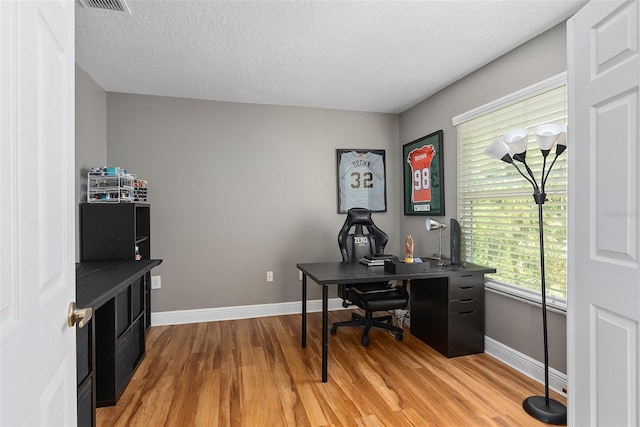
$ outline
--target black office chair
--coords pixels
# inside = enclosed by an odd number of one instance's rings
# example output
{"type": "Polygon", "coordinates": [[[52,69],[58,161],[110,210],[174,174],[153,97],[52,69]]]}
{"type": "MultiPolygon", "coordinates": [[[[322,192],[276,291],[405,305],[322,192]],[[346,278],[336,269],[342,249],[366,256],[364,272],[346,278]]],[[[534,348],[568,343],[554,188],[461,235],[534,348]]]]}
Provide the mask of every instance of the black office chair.
{"type": "MultiPolygon", "coordinates": [[[[388,282],[376,282],[374,283],[362,283],[351,285],[338,285],[338,294],[343,300],[343,306],[347,307],[354,304],[365,311],[365,316],[353,313],[351,321],[335,322],[331,328],[331,333],[335,334],[339,326],[364,326],[361,338],[363,347],[369,346],[368,334],[371,327],[378,327],[395,332],[396,339],[400,341],[403,339],[403,330],[393,325],[392,316],[387,315],[374,318],[373,313],[377,311],[387,311],[406,308],[409,298],[405,281],[402,286],[394,287],[388,282]]],[[[388,241],[388,236],[374,224],[371,218],[371,211],[363,208],[353,208],[348,211],[346,220],[338,236],[338,241],[342,256],[343,262],[357,262],[364,256],[375,254],[382,254],[388,241]],[[367,233],[363,232],[366,227],[367,233]]],[[[383,268],[381,267],[368,267],[372,268],[383,268]]]]}

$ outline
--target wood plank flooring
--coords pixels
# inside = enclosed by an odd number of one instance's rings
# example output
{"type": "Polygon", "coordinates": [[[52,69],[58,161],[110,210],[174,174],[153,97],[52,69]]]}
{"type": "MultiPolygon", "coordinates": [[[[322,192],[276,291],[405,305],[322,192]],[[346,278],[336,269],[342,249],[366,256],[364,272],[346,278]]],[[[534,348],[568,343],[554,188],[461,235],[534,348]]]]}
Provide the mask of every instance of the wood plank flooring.
{"type": "MultiPolygon", "coordinates": [[[[359,328],[339,328],[337,335],[329,335],[329,383],[321,383],[321,313],[309,313],[307,348],[300,348],[301,315],[294,315],[171,326],[152,327],[147,335],[147,353],[117,405],[97,410],[97,426],[395,426],[536,426],[545,425],[527,415],[521,407],[524,397],[544,394],[543,386],[485,354],[447,359],[405,331],[405,338],[400,343],[386,331],[372,329],[370,348],[361,347],[359,328]]],[[[349,319],[350,310],[330,312],[330,322],[349,319]]],[[[552,392],[552,397],[566,404],[566,399],[552,392]]]]}

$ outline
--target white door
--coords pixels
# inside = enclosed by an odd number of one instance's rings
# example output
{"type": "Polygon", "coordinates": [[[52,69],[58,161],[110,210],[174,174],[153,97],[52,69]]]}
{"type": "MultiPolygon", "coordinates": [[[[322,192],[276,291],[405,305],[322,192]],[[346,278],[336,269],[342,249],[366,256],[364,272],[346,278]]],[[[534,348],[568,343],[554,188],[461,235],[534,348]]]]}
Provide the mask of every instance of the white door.
{"type": "Polygon", "coordinates": [[[75,299],[74,230],[74,1],[0,1],[0,280],[0,406],[0,426],[72,426],[76,424],[76,386],[75,329],[67,325],[68,304],[75,299]]]}
{"type": "Polygon", "coordinates": [[[640,62],[639,7],[638,0],[618,1],[600,1],[590,2],[571,19],[568,26],[568,69],[571,152],[569,195],[570,199],[568,317],[568,418],[571,426],[636,426],[640,424],[640,345],[640,187],[639,104],[640,62]]]}

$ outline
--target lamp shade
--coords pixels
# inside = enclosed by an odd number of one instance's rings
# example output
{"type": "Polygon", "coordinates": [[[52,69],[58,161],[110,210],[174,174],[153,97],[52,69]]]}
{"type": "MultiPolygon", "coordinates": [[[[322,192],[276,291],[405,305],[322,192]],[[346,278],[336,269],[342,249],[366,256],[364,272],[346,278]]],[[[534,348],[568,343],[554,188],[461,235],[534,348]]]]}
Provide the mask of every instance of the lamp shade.
{"type": "Polygon", "coordinates": [[[441,222],[429,217],[427,218],[426,219],[426,230],[429,231],[437,229],[445,228],[447,224],[441,223],[441,222]]]}
{"type": "Polygon", "coordinates": [[[562,126],[555,124],[545,124],[537,126],[534,130],[539,148],[544,152],[548,152],[553,146],[556,142],[559,136],[563,130],[562,126]]]}
{"type": "Polygon", "coordinates": [[[504,144],[501,138],[496,138],[486,148],[483,153],[491,157],[504,161],[508,163],[512,163],[512,159],[509,153],[508,147],[504,144]]]}
{"type": "Polygon", "coordinates": [[[559,136],[557,140],[556,150],[556,154],[559,155],[563,153],[566,150],[567,146],[567,130],[568,126],[565,124],[562,129],[562,133],[559,136]]]}
{"type": "Polygon", "coordinates": [[[505,134],[503,138],[504,141],[512,152],[523,157],[527,150],[528,136],[529,133],[527,129],[523,128],[519,128],[511,131],[505,134]]]}

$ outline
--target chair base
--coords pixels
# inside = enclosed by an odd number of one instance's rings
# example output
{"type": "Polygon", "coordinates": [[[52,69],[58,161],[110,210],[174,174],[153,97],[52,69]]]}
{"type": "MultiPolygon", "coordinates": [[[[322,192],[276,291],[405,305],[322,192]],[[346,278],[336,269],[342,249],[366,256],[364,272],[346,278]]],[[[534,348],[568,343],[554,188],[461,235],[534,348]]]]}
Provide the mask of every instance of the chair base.
{"type": "Polygon", "coordinates": [[[376,327],[388,330],[396,333],[396,339],[400,342],[403,338],[403,331],[401,328],[397,327],[392,324],[392,316],[390,315],[376,317],[375,318],[371,312],[366,312],[365,316],[356,313],[352,313],[352,319],[349,321],[335,322],[332,326],[330,330],[332,334],[337,334],[337,328],[343,326],[365,326],[361,337],[362,345],[366,347],[369,345],[368,333],[371,327],[376,327]]]}

